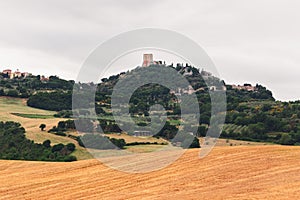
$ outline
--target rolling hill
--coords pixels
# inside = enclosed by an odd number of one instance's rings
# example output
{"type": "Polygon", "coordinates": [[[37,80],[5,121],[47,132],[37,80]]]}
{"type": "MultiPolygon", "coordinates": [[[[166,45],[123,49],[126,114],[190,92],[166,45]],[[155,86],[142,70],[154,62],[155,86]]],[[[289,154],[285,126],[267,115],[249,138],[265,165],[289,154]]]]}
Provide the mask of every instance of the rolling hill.
{"type": "Polygon", "coordinates": [[[282,146],[272,145],[274,146],[258,146],[216,147],[211,154],[203,159],[198,158],[199,150],[189,150],[178,160],[166,168],[158,171],[142,174],[131,174],[117,171],[107,167],[95,160],[88,160],[69,163],[53,163],[18,161],[0,161],[0,199],[116,199],[237,199],[298,199],[300,190],[300,147],[282,146]]]}

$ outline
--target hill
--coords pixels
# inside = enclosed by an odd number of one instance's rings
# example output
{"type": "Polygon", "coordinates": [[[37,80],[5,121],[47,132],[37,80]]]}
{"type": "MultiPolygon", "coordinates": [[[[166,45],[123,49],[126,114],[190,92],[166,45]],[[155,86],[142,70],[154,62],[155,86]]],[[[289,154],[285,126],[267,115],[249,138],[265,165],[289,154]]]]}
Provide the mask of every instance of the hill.
{"type": "MultiPolygon", "coordinates": [[[[46,81],[37,76],[30,76],[23,78],[8,79],[4,74],[0,75],[0,95],[23,97],[26,92],[28,99],[19,99],[28,106],[16,108],[9,101],[3,102],[3,121],[10,120],[20,122],[26,130],[26,137],[38,143],[42,143],[45,139],[50,139],[52,144],[74,142],[78,148],[73,154],[80,154],[78,159],[85,158],[84,149],[77,145],[78,136],[73,127],[69,129],[64,127],[60,128],[64,119],[54,118],[52,116],[70,118],[74,115],[86,122],[84,127],[89,127],[89,132],[99,132],[104,133],[111,139],[120,143],[116,139],[126,139],[132,140],[137,129],[125,119],[118,125],[112,115],[111,102],[112,92],[118,81],[130,76],[140,79],[138,74],[146,74],[150,77],[155,76],[154,69],[163,68],[163,70],[170,68],[181,74],[188,80],[190,87],[186,88],[181,88],[177,85],[173,90],[157,84],[146,84],[136,90],[131,97],[129,110],[132,119],[139,126],[142,131],[148,131],[145,126],[151,124],[150,107],[156,104],[163,105],[167,112],[167,124],[154,136],[158,139],[154,143],[152,138],[147,138],[147,141],[140,142],[137,150],[136,145],[138,141],[134,141],[125,147],[123,141],[121,146],[135,152],[146,152],[159,148],[162,144],[161,139],[186,148],[190,147],[183,136],[173,142],[177,130],[182,130],[187,135],[193,129],[198,130],[193,141],[193,147],[199,147],[198,138],[205,136],[209,127],[218,135],[221,126],[211,126],[211,121],[214,117],[211,112],[210,91],[219,92],[226,90],[227,100],[227,112],[225,124],[221,137],[232,140],[243,140],[255,142],[276,143],[287,145],[300,145],[300,102],[283,102],[275,101],[271,92],[265,87],[258,84],[254,86],[245,83],[243,86],[227,85],[223,81],[209,73],[189,65],[178,64],[174,66],[149,65],[147,73],[143,73],[144,68],[138,68],[102,79],[100,83],[76,83],[72,80],[68,81],[52,76],[46,81]],[[184,97],[192,93],[196,93],[200,110],[200,119],[198,124],[191,124],[186,120],[182,120],[180,100],[177,95],[184,97]],[[83,89],[89,89],[96,88],[95,100],[90,101],[81,97],[86,95],[83,89]],[[72,104],[72,90],[79,91],[75,100],[82,106],[73,113],[71,112],[72,104]],[[52,134],[38,129],[40,123],[45,123],[48,131],[52,130],[52,134]],[[119,137],[121,132],[120,125],[128,128],[127,132],[119,137]],[[97,116],[91,116],[90,110],[95,108],[97,116]],[[18,95],[11,95],[13,90],[18,95]],[[215,86],[207,86],[208,82],[215,86]],[[5,104],[9,104],[8,108],[5,104]]],[[[123,96],[127,96],[126,90],[121,90],[123,96]]],[[[193,113],[193,108],[187,108],[188,112],[193,113]]],[[[161,119],[155,124],[160,124],[161,119]]],[[[173,82],[172,77],[169,81],[173,82]]]]}
{"type": "MultiPolygon", "coordinates": [[[[172,90],[157,84],[146,84],[134,91],[130,99],[129,113],[138,126],[145,126],[150,124],[149,112],[152,105],[158,104],[163,105],[167,111],[169,124],[161,131],[156,135],[167,140],[172,140],[177,129],[180,124],[186,132],[191,132],[190,128],[198,128],[197,136],[205,136],[211,121],[214,117],[211,112],[211,100],[210,91],[218,92],[226,90],[227,104],[226,126],[222,132],[221,137],[240,140],[244,140],[258,142],[268,142],[277,143],[285,145],[296,145],[300,144],[300,102],[285,102],[275,101],[271,92],[265,87],[258,84],[254,86],[245,83],[243,86],[227,85],[218,78],[187,64],[185,66],[178,63],[176,67],[172,65],[168,66],[152,65],[148,67],[147,73],[143,73],[144,68],[138,68],[102,79],[100,84],[88,83],[75,84],[75,90],[78,96],[76,104],[82,105],[75,114],[76,116],[86,118],[90,115],[90,110],[95,107],[98,117],[91,120],[98,121],[104,133],[116,133],[120,132],[120,128],[112,116],[111,107],[111,97],[114,87],[118,82],[131,76],[133,79],[126,84],[131,85],[133,80],[138,80],[141,73],[151,77],[156,75],[150,71],[160,67],[165,68],[172,68],[185,77],[189,82],[191,88],[176,88],[172,90]],[[182,121],[181,115],[181,106],[177,94],[182,97],[190,95],[191,93],[195,93],[198,100],[200,111],[200,117],[199,124],[189,124],[182,121]],[[95,102],[81,97],[86,96],[83,89],[96,88],[95,102]],[[216,86],[207,86],[208,81],[212,85],[216,86]]],[[[72,95],[70,91],[63,91],[60,89],[53,92],[38,92],[29,97],[28,105],[34,107],[50,110],[60,111],[61,110],[70,109],[72,95]]],[[[121,122],[123,127],[129,127],[127,133],[134,134],[135,128],[125,120],[121,122]]],[[[128,85],[123,85],[121,96],[127,96],[126,89],[128,85]]],[[[220,126],[214,126],[214,132],[220,132],[220,126]]],[[[185,109],[192,113],[194,109],[189,107],[185,109]]]]}
{"type": "Polygon", "coordinates": [[[1,179],[0,186],[0,199],[46,199],[50,198],[55,199],[175,199],[289,199],[298,199],[300,190],[300,147],[276,146],[258,146],[247,147],[243,146],[233,147],[216,147],[212,153],[203,159],[198,158],[199,150],[189,150],[177,161],[165,169],[145,174],[129,174],[110,169],[95,160],[80,161],[72,163],[55,163],[12,161],[0,161],[0,175],[1,179]]]}

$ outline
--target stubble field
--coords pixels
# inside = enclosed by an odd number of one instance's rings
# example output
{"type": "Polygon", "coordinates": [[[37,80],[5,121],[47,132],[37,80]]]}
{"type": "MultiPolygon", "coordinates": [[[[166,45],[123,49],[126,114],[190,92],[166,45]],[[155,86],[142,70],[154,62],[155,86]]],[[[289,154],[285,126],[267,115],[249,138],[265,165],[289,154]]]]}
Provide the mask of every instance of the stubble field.
{"type": "Polygon", "coordinates": [[[206,158],[198,159],[199,150],[189,150],[176,162],[161,170],[143,174],[133,174],[117,171],[109,168],[95,160],[88,160],[69,163],[54,163],[19,161],[0,161],[0,199],[116,199],[273,199],[298,199],[300,192],[300,147],[274,146],[246,146],[216,147],[206,158]]]}

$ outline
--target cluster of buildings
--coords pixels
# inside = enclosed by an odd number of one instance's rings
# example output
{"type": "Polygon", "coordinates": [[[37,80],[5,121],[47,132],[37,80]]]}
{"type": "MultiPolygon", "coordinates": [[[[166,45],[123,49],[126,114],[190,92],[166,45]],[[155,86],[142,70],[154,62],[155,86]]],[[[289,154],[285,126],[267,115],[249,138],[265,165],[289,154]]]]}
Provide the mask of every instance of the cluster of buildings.
{"type": "Polygon", "coordinates": [[[183,94],[188,94],[190,95],[196,92],[193,88],[193,87],[189,85],[188,88],[178,88],[175,90],[170,90],[170,94],[175,94],[173,95],[179,96],[183,94]]]}
{"type": "Polygon", "coordinates": [[[49,77],[45,77],[43,74],[41,77],[40,75],[40,79],[42,82],[46,82],[49,81],[49,77]]]}
{"type": "MultiPolygon", "coordinates": [[[[25,72],[20,72],[18,68],[16,71],[12,71],[11,69],[6,69],[2,71],[2,74],[4,78],[12,79],[17,78],[25,78],[32,75],[31,73],[25,72]]],[[[40,76],[40,80],[45,82],[50,80],[49,79],[49,78],[44,76],[40,76]]]]}
{"type": "MultiPolygon", "coordinates": [[[[142,67],[147,67],[151,65],[166,65],[165,60],[164,62],[162,61],[154,61],[153,56],[153,54],[143,54],[143,58],[142,67]]],[[[183,64],[177,64],[177,66],[180,65],[182,66],[183,74],[184,75],[192,75],[193,73],[194,72],[190,71],[188,67],[183,67],[183,64]]],[[[203,68],[201,72],[200,71],[201,76],[205,79],[205,78],[212,77],[212,73],[204,70],[203,68]]]]}
{"type": "Polygon", "coordinates": [[[203,68],[200,73],[204,80],[205,79],[209,79],[207,78],[212,77],[212,73],[204,70],[203,68]]]}
{"type": "Polygon", "coordinates": [[[26,72],[21,72],[17,69],[14,73],[11,69],[6,69],[2,71],[2,74],[8,78],[12,79],[15,78],[25,78],[29,75],[31,75],[30,73],[26,72]]]}
{"type": "MultiPolygon", "coordinates": [[[[190,95],[198,91],[203,91],[206,89],[203,87],[199,88],[196,90],[194,90],[192,86],[188,86],[188,88],[178,88],[175,90],[170,90],[170,93],[175,95],[178,96],[183,95],[181,94],[186,94],[190,95]]],[[[153,54],[144,54],[143,57],[142,67],[147,67],[154,64],[161,65],[166,65],[165,62],[159,61],[154,61],[153,58],[153,54]]],[[[176,64],[178,65],[176,66],[181,68],[181,71],[180,71],[183,76],[193,75],[193,71],[188,67],[190,66],[183,66],[183,64],[176,64]]],[[[202,77],[204,80],[208,80],[209,78],[213,77],[212,73],[204,70],[203,68],[200,73],[202,77]]],[[[221,88],[217,88],[216,86],[210,86],[209,89],[211,91],[216,91],[220,90],[225,91],[226,89],[225,85],[221,88]]]]}
{"type": "Polygon", "coordinates": [[[232,89],[242,90],[251,91],[255,91],[258,89],[256,87],[251,85],[252,84],[243,84],[245,85],[240,86],[242,85],[231,85],[232,87],[232,89]]]}

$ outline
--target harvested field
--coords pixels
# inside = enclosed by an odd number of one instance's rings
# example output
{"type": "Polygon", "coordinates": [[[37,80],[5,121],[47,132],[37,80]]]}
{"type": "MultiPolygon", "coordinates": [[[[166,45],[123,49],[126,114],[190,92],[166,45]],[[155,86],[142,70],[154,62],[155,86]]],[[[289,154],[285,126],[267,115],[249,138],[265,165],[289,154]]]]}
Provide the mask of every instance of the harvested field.
{"type": "Polygon", "coordinates": [[[298,199],[300,191],[300,147],[279,146],[275,145],[267,146],[246,146],[216,147],[206,158],[198,159],[199,150],[189,150],[177,161],[164,169],[144,174],[132,174],[117,171],[109,168],[95,160],[88,160],[69,163],[54,163],[19,161],[0,161],[0,199],[116,199],[273,199],[298,199]]]}

